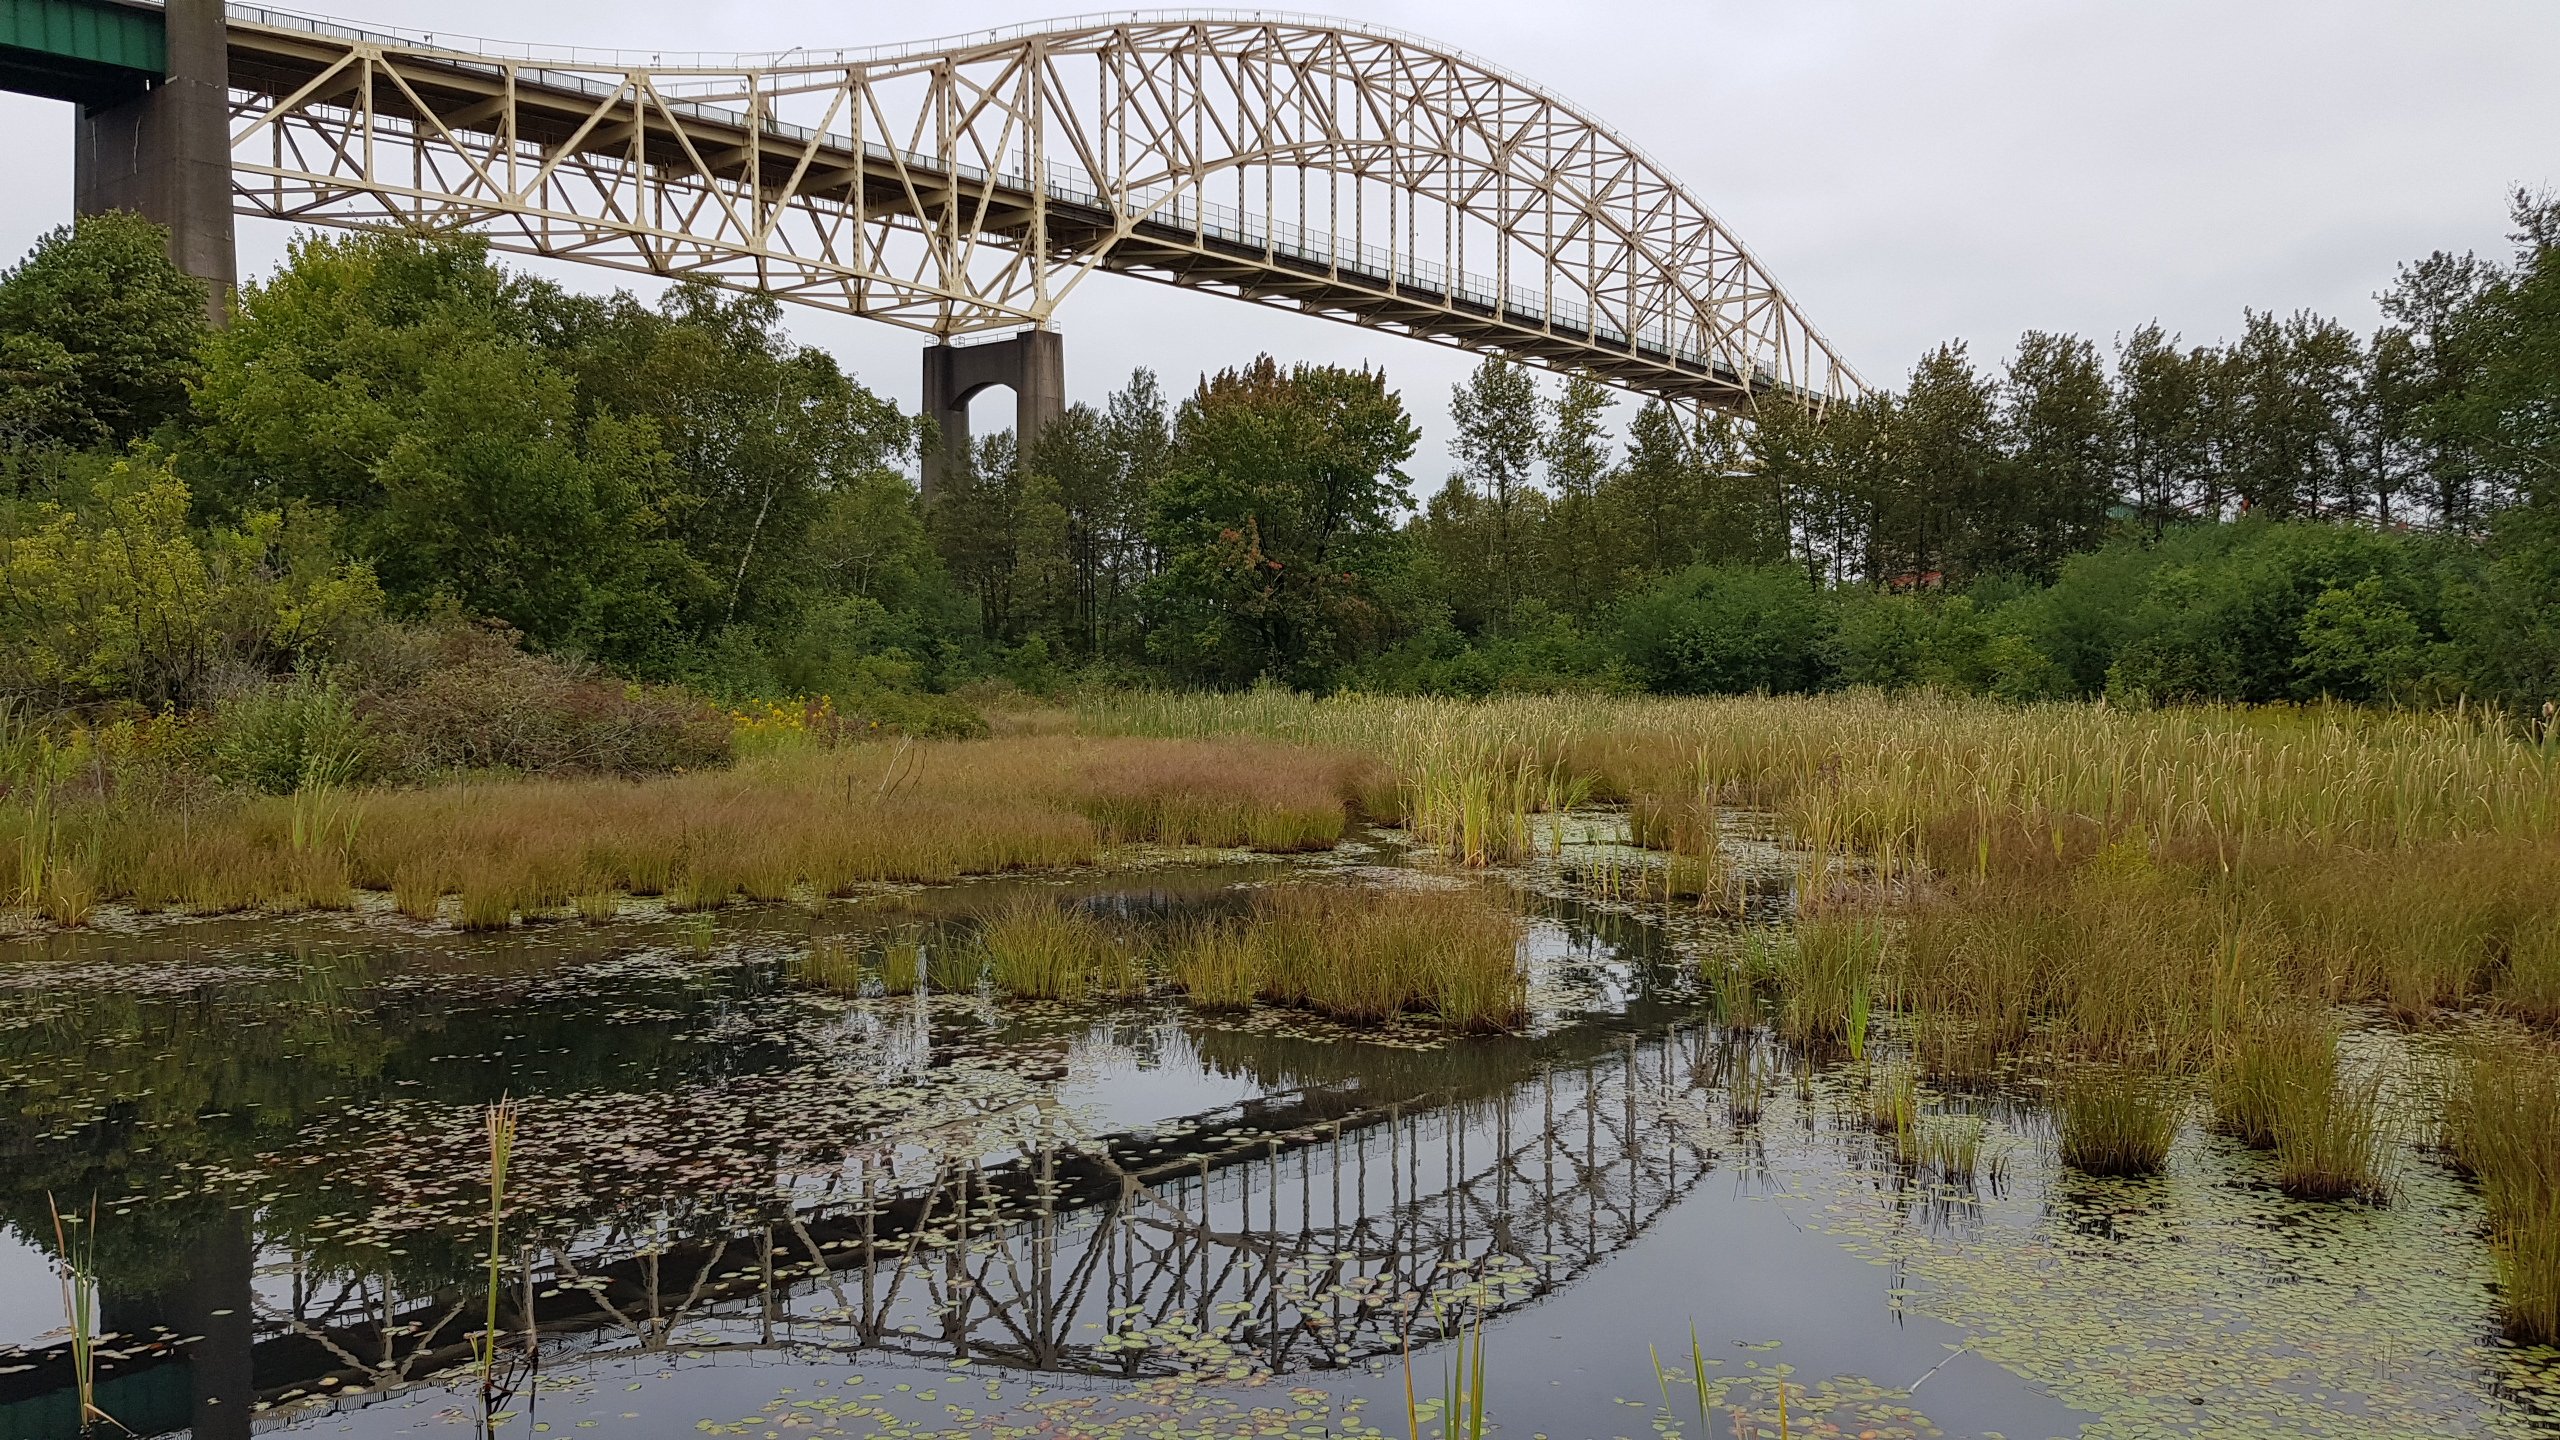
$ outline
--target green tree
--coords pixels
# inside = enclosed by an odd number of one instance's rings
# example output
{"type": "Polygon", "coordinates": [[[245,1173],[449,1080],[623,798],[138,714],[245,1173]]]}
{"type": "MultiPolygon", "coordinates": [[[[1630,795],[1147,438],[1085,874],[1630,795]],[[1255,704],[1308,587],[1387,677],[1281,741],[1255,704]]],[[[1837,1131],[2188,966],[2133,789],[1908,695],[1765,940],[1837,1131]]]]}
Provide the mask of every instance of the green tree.
{"type": "Polygon", "coordinates": [[[2156,537],[2171,523],[2196,512],[2213,486],[2211,440],[2205,413],[2207,388],[2214,383],[2212,353],[2199,348],[2185,350],[2154,321],[2136,329],[2119,347],[2113,386],[2120,420],[2118,461],[2124,489],[2141,523],[2156,537]]]}
{"type": "Polygon", "coordinates": [[[1615,592],[1614,544],[1599,496],[1615,447],[1604,422],[1615,397],[1607,387],[1585,375],[1571,375],[1560,394],[1551,403],[1544,450],[1545,467],[1554,493],[1545,521],[1540,569],[1546,577],[1545,595],[1571,616],[1588,618],[1615,592]]]}
{"type": "Polygon", "coordinates": [[[20,264],[0,274],[0,447],[11,449],[124,445],[185,414],[208,328],[205,291],[168,260],[166,231],[135,215],[108,213],[88,216],[44,236],[20,264]]]}
{"type": "Polygon", "coordinates": [[[654,308],[622,293],[604,301],[543,299],[560,312],[544,347],[573,379],[584,422],[646,425],[666,457],[664,490],[653,499],[699,580],[678,598],[677,624],[698,641],[734,625],[788,628],[812,596],[822,561],[807,544],[831,494],[866,483],[898,463],[911,449],[912,427],[895,406],[855,382],[825,352],[795,344],[782,329],[779,302],[767,295],[733,295],[696,281],[672,288],[654,308]]]}
{"type": "Polygon", "coordinates": [[[164,456],[146,453],[115,461],[76,506],[46,501],[31,508],[24,532],[0,539],[0,688],[44,707],[124,699],[153,707],[190,705],[200,700],[206,681],[225,664],[271,671],[328,655],[380,616],[380,593],[368,569],[337,557],[327,518],[307,511],[261,511],[201,534],[188,528],[190,495],[164,456]]]}
{"type": "Polygon", "coordinates": [[[1481,523],[1471,527],[1485,548],[1480,575],[1488,585],[1493,623],[1505,622],[1534,581],[1531,571],[1533,520],[1544,498],[1536,484],[1536,468],[1546,443],[1540,398],[1528,370],[1517,362],[1490,356],[1452,393],[1453,451],[1463,467],[1450,483],[1481,498],[1481,523]]]}
{"type": "Polygon", "coordinates": [[[568,308],[556,290],[497,269],[477,239],[378,232],[297,240],[283,269],[241,293],[236,321],[211,341],[186,463],[206,477],[206,506],[217,516],[299,503],[336,510],[353,553],[371,564],[394,602],[415,612],[445,600],[510,623],[538,645],[576,647],[641,671],[671,668],[686,637],[684,618],[722,605],[735,575],[687,551],[678,531],[694,519],[656,424],[582,406],[574,377],[548,345],[568,308]]]}
{"type": "Polygon", "coordinates": [[[2007,479],[2014,517],[2003,534],[1979,536],[1969,567],[1973,573],[2011,573],[2049,580],[2066,558],[2097,543],[2107,530],[2109,507],[2116,503],[2120,442],[2115,396],[2094,345],[2077,337],[2029,330],[2008,363],[2001,388],[2007,479]]]}
{"type": "Polygon", "coordinates": [[[1395,525],[1417,432],[1382,372],[1303,365],[1284,371],[1268,356],[1207,379],[1177,413],[1169,468],[1150,493],[1147,531],[1161,567],[1149,587],[1150,652],[1182,678],[1237,685],[1267,676],[1302,686],[1323,687],[1347,664],[1385,641],[1392,621],[1378,601],[1380,581],[1401,550],[1395,525]]]}

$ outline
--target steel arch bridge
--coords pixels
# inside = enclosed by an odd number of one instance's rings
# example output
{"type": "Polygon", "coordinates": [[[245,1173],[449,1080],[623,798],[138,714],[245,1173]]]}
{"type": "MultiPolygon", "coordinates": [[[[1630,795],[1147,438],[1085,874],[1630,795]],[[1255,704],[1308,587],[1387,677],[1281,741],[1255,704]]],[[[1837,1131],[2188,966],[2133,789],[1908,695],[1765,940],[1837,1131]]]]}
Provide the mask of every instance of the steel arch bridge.
{"type": "Polygon", "coordinates": [[[228,168],[231,209],[297,223],[469,229],[510,250],[753,289],[951,339],[1048,326],[1059,304],[1092,271],[1111,270],[1586,374],[1644,393],[1742,411],[1773,390],[1821,405],[1860,392],[1862,383],[1741,242],[1664,167],[1580,108],[1489,63],[1416,37],[1346,21],[1256,12],[1122,13],[879,49],[724,56],[521,47],[372,29],[211,0],[14,0],[17,8],[166,23],[165,81],[145,75],[138,97],[96,88],[82,139],[82,206],[187,212],[151,167],[228,168]],[[196,121],[117,113],[223,97],[217,156],[196,121]]]}

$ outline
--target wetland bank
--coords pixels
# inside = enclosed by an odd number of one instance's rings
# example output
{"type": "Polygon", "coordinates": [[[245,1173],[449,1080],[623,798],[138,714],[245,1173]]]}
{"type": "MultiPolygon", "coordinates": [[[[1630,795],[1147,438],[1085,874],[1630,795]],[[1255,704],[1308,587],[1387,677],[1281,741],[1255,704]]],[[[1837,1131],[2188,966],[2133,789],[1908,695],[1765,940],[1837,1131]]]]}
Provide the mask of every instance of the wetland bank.
{"type": "Polygon", "coordinates": [[[210,814],[176,840],[116,816],[57,815],[96,897],[74,925],[27,914],[0,971],[0,1083],[11,1127],[0,1419],[12,1435],[76,1434],[83,1397],[135,1433],[328,1433],[1385,1434],[1752,1435],[2556,1434],[2551,1068],[2555,788],[2550,754],[2463,716],[2014,708],[1927,699],[1393,702],[1120,697],[1012,717],[991,740],[784,746],[727,771],[662,779],[308,793],[210,814]],[[514,1115],[493,1244],[489,1108],[514,1115]]]}

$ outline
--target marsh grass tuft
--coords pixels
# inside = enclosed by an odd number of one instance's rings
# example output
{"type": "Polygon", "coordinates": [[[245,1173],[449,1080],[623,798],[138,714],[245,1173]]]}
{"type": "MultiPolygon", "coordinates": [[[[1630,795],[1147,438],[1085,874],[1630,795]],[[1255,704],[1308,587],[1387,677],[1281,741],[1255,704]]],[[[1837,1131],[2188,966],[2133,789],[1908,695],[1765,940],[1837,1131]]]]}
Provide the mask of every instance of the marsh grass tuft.
{"type": "Polygon", "coordinates": [[[1863,1054],[1867,1021],[1885,950],[1886,933],[1883,921],[1871,915],[1832,912],[1806,917],[1791,935],[1770,944],[1765,952],[1781,997],[1778,1018],[1779,1032],[1791,1043],[1807,1049],[1852,1049],[1863,1054]]]}
{"type": "Polygon", "coordinates": [[[2276,1149],[2286,1116],[2300,1106],[2295,1095],[2330,1092],[2337,1080],[2336,1027],[2320,1016],[2299,1014],[2274,1020],[2234,1037],[2217,1055],[2210,1078],[2216,1127],[2254,1149],[2276,1149]]]}
{"type": "Polygon", "coordinates": [[[890,996],[913,995],[923,984],[926,969],[925,948],[922,942],[913,936],[900,936],[888,940],[882,950],[880,969],[883,993],[890,996]]]}
{"type": "Polygon", "coordinates": [[[841,936],[813,936],[806,952],[792,961],[789,976],[798,985],[846,997],[859,997],[863,992],[865,977],[861,951],[856,944],[841,936]]]}
{"type": "Polygon", "coordinates": [[[983,946],[947,939],[923,948],[926,978],[935,993],[964,994],[977,992],[986,975],[988,956],[983,946]]]}
{"type": "Polygon", "coordinates": [[[1526,1015],[1526,978],[1519,957],[1519,919],[1509,907],[1474,887],[1441,890],[1389,889],[1341,885],[1295,885],[1269,889],[1256,896],[1251,933],[1266,998],[1354,1023],[1381,1023],[1411,1012],[1429,1013],[1449,1030],[1492,1031],[1515,1024],[1526,1015]]]}
{"type": "Polygon", "coordinates": [[[1914,1127],[1905,1162],[1934,1174],[1944,1182],[1955,1185],[1971,1184],[1979,1170],[1988,1124],[1979,1116],[1956,1114],[1936,1114],[1920,1118],[1914,1127]]]}
{"type": "Polygon", "coordinates": [[[2125,1067],[2091,1065],[2073,1068],[2055,1079],[2052,1096],[2061,1160],[2070,1167],[2095,1176],[2139,1176],[2160,1171],[2177,1133],[2184,1107],[2184,1093],[2168,1078],[2125,1067]]]}
{"type": "Polygon", "coordinates": [[[2474,1043],[2445,1095],[2444,1143],[2458,1165],[2478,1179],[2488,1211],[2492,1246],[2499,1274],[2502,1321],[2509,1337],[2535,1346],[2560,1344],[2560,1062],[2544,1047],[2520,1038],[2509,1037],[2474,1043]]]}
{"type": "Polygon", "coordinates": [[[1248,927],[1238,920],[1209,921],[1184,928],[1171,938],[1169,969],[1172,983],[1182,991],[1190,1004],[1205,1009],[1232,1009],[1250,1006],[1262,991],[1259,954],[1248,927]]]}
{"type": "Polygon", "coordinates": [[[980,936],[991,978],[999,991],[1024,998],[1073,1001],[1083,999],[1115,972],[1122,942],[1091,914],[1046,896],[1026,895],[1008,900],[987,918],[980,936]]]}

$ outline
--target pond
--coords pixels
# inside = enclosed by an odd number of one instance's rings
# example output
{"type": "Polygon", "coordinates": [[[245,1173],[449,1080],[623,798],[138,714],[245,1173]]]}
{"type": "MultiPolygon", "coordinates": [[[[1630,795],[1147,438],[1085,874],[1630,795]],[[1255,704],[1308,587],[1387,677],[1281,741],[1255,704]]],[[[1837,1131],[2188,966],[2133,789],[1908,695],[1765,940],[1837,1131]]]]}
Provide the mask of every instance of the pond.
{"type": "MultiPolygon", "coordinates": [[[[283,919],[105,920],[92,931],[20,941],[0,961],[0,1437],[80,1434],[69,1302],[95,1307],[95,1404],[133,1434],[441,1434],[1244,1435],[1403,1434],[1454,1427],[1451,1382],[1475,1363],[1491,1433],[1514,1435],[2560,1435],[2560,1365],[2500,1342],[2477,1198],[2412,1146],[2389,1205],[2297,1203],[2268,1184],[2265,1158],[2187,1126],[2161,1176],[2100,1182],[2060,1169],[2033,1095],[2009,1082],[1922,1097],[1932,1120],[1967,1125],[1982,1154],[1963,1178],[1921,1176],[1889,1154],[1864,1114],[1876,1062],[1816,1065],[1716,1016],[1698,958],[1785,914],[1785,858],[1745,825],[1726,839],[1759,898],[1737,919],[1615,897],[1615,866],[1643,864],[1604,815],[1560,823],[1553,855],[1499,876],[1526,910],[1533,1018],[1510,1033],[1453,1039],[1423,1024],[1353,1030],[1279,1008],[1206,1012],[1163,1001],[1028,1005],[968,990],[839,995],[793,983],[810,938],[947,950],[1003,898],[1033,889],[1137,929],[1241,910],[1256,888],[1321,872],[1344,884],[1455,885],[1383,833],[1307,860],[1134,853],[1111,871],[885,892],[858,900],[464,934],[375,911],[283,919]],[[501,1354],[484,1370],[471,1351],[489,1304],[488,1105],[517,1103],[500,1247],[501,1354]],[[94,1253],[75,1298],[55,1274],[54,1204],[94,1253]]],[[[2425,1043],[2373,1030],[2358,1053],[2415,1087],[2433,1063],[2425,1043]]]]}

